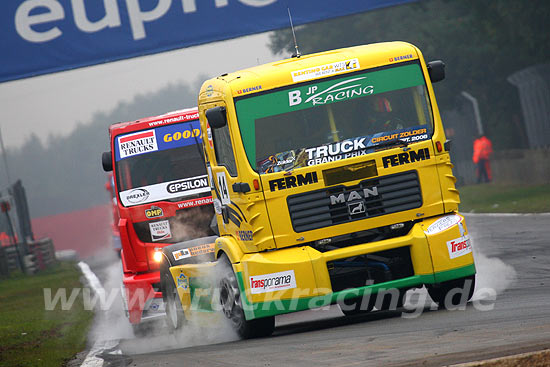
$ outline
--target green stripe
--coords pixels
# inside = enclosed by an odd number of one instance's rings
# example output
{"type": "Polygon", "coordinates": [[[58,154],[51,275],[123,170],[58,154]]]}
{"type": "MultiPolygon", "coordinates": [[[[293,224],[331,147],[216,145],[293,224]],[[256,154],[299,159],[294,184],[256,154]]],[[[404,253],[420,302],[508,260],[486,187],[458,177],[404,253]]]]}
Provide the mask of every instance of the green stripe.
{"type": "Polygon", "coordinates": [[[438,273],[426,275],[418,275],[406,278],[388,282],[330,293],[324,296],[309,297],[261,302],[252,304],[247,298],[244,289],[244,283],[241,271],[236,274],[241,294],[241,301],[244,311],[246,319],[249,320],[257,318],[266,317],[330,305],[342,300],[362,297],[366,294],[375,294],[382,291],[394,288],[405,288],[420,287],[424,284],[431,284],[461,278],[475,274],[475,267],[473,264],[464,267],[438,273]]]}

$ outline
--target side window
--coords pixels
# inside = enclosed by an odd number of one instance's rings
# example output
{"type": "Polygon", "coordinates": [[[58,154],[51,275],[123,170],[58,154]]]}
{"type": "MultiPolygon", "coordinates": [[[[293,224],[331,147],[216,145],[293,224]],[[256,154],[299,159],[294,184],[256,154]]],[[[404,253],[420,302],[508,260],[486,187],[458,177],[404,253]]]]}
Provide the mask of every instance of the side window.
{"type": "Polygon", "coordinates": [[[212,129],[213,140],[216,158],[218,164],[226,167],[230,175],[234,177],[237,176],[236,164],[235,160],[229,132],[229,128],[226,124],[224,127],[216,129],[212,129]]]}

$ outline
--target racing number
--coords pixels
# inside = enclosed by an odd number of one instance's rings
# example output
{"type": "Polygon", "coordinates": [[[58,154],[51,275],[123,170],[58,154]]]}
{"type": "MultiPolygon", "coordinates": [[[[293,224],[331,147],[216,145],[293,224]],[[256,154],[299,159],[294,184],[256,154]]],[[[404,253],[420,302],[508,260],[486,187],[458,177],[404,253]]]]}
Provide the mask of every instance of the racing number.
{"type": "Polygon", "coordinates": [[[220,193],[220,197],[222,205],[226,205],[230,204],[230,199],[228,190],[227,186],[227,182],[225,172],[217,172],[217,177],[218,185],[220,193]]]}

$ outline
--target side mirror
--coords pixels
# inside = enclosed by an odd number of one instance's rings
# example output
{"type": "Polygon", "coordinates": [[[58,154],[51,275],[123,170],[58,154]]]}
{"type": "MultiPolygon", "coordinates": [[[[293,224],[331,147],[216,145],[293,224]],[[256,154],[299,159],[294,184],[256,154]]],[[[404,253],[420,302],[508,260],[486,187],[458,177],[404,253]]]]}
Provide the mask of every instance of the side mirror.
{"type": "Polygon", "coordinates": [[[217,106],[206,111],[206,117],[210,126],[215,129],[221,128],[227,125],[226,108],[222,106],[217,106]]]}
{"type": "Polygon", "coordinates": [[[432,83],[435,83],[440,81],[444,79],[445,77],[445,65],[443,61],[439,60],[434,60],[436,61],[432,61],[427,64],[428,72],[432,83]]]}
{"type": "Polygon", "coordinates": [[[109,150],[109,152],[103,152],[102,155],[102,166],[105,172],[109,172],[113,170],[112,161],[112,154],[109,150]]]}

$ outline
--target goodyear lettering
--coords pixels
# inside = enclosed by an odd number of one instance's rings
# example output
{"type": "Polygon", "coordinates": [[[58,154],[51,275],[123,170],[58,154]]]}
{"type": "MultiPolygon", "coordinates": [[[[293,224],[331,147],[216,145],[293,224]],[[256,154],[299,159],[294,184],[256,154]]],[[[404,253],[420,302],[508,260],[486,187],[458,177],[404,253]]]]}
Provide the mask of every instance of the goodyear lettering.
{"type": "Polygon", "coordinates": [[[386,156],[382,157],[382,161],[384,168],[402,165],[430,159],[429,148],[425,148],[418,151],[410,151],[393,155],[386,156]]]}
{"type": "Polygon", "coordinates": [[[317,172],[309,172],[304,175],[300,174],[294,176],[290,176],[279,179],[271,180],[269,181],[270,191],[281,190],[316,183],[318,182],[317,172]]]}
{"type": "Polygon", "coordinates": [[[169,133],[164,135],[163,137],[163,141],[166,142],[178,141],[182,139],[188,139],[192,137],[196,137],[201,138],[201,133],[200,129],[195,129],[191,130],[185,130],[181,132],[169,133]]]}

